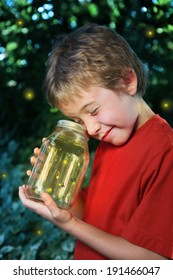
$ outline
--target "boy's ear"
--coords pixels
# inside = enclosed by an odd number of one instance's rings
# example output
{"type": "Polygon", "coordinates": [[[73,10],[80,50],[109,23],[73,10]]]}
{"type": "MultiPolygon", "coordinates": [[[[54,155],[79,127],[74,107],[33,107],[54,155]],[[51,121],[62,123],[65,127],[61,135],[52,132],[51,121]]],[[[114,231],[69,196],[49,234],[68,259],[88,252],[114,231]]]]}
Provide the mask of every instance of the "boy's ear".
{"type": "Polygon", "coordinates": [[[137,91],[137,77],[135,71],[132,69],[128,69],[126,73],[126,75],[123,80],[124,80],[124,83],[128,94],[131,95],[135,95],[137,91]]]}

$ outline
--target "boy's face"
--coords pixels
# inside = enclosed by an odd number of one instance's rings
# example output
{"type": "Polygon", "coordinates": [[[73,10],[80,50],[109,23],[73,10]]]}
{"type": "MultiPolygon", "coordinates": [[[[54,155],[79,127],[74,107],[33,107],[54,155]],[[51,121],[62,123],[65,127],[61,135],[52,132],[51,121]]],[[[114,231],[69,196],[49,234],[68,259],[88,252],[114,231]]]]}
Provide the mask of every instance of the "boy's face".
{"type": "Polygon", "coordinates": [[[137,123],[139,111],[138,108],[139,98],[132,94],[121,92],[117,95],[114,91],[103,88],[97,87],[92,87],[89,91],[85,91],[81,93],[81,97],[75,97],[73,102],[69,102],[68,105],[65,105],[62,110],[63,114],[85,126],[89,135],[94,138],[100,140],[110,143],[114,145],[123,145],[129,138],[134,128],[139,125],[137,123]]]}

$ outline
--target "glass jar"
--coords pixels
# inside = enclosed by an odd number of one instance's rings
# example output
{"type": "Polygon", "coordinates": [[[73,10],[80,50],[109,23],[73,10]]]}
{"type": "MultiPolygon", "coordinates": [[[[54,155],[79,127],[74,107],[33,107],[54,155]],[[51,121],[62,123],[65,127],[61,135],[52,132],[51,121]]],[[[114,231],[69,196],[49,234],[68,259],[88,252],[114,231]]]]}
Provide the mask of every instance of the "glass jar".
{"type": "Polygon", "coordinates": [[[87,143],[89,139],[85,129],[83,126],[72,121],[64,120],[59,120],[56,129],[49,137],[45,139],[41,147],[39,154],[26,186],[26,190],[28,197],[32,199],[41,200],[40,194],[43,192],[49,193],[53,198],[59,207],[67,209],[73,204],[78,193],[89,163],[89,152],[87,143]]]}

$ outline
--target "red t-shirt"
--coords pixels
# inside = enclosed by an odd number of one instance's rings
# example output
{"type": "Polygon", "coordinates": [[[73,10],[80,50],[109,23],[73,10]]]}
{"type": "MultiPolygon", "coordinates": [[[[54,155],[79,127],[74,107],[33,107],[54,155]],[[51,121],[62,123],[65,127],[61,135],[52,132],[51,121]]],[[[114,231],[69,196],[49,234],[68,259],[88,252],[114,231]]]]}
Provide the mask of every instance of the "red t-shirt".
{"type": "MultiPolygon", "coordinates": [[[[156,114],[133,134],[126,144],[121,146],[115,146],[105,142],[101,142],[98,147],[95,156],[91,178],[91,182],[88,190],[85,207],[84,221],[96,227],[113,235],[123,237],[132,243],[150,250],[169,258],[173,258],[173,131],[166,121],[156,114]]],[[[74,256],[74,259],[102,260],[106,258],[83,243],[77,240],[74,256]]]]}

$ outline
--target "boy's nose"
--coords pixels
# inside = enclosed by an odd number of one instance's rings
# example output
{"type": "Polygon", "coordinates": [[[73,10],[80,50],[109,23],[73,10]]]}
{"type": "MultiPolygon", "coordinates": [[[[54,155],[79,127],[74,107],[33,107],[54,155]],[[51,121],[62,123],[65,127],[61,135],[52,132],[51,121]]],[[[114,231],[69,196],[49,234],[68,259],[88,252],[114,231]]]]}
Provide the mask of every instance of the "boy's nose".
{"type": "Polygon", "coordinates": [[[89,122],[86,124],[86,128],[89,135],[92,136],[96,136],[98,133],[100,129],[100,124],[96,122],[91,122],[93,121],[89,122]]]}

